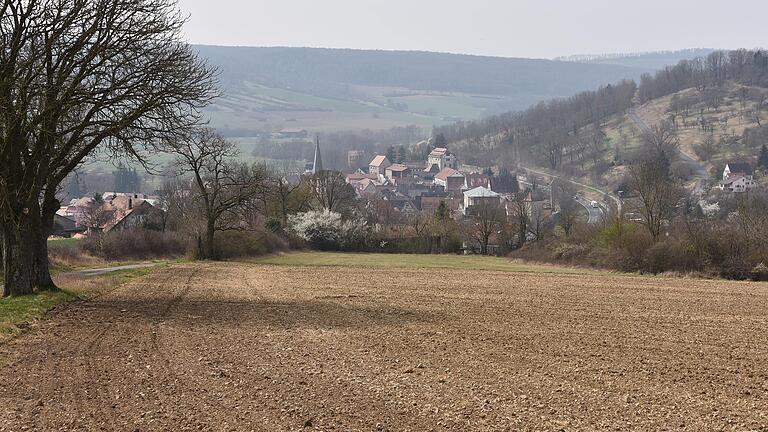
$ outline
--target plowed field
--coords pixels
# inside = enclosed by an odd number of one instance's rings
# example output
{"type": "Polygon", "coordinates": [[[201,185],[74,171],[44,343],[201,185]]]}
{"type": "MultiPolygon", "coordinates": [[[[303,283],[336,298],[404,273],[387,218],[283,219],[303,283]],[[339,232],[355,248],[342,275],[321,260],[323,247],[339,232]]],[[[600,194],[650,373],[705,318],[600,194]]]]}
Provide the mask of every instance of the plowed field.
{"type": "Polygon", "coordinates": [[[231,263],[184,264],[162,269],[97,298],[60,307],[24,335],[0,347],[0,431],[55,430],[377,431],[657,430],[768,430],[768,286],[763,284],[638,277],[576,272],[500,271],[442,268],[338,266],[305,266],[231,263]]]}

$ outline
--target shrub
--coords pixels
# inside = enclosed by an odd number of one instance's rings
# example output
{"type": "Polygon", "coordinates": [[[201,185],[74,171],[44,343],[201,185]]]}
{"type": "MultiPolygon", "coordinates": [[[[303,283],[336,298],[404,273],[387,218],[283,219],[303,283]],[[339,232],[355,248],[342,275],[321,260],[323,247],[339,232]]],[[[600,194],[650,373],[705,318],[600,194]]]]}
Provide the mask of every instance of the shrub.
{"type": "Polygon", "coordinates": [[[49,244],[48,255],[50,264],[59,267],[72,267],[95,266],[103,264],[103,260],[88,253],[81,247],[80,240],[73,243],[69,243],[60,245],[53,245],[49,244]]]}
{"type": "Polygon", "coordinates": [[[672,240],[657,243],[648,248],[645,254],[644,264],[642,270],[652,273],[657,274],[670,271],[688,272],[701,269],[693,249],[681,242],[672,240]]]}
{"type": "Polygon", "coordinates": [[[753,268],[752,273],[752,279],[756,281],[768,281],[768,266],[761,262],[753,268]]]}
{"type": "Polygon", "coordinates": [[[293,215],[289,219],[289,226],[292,233],[313,248],[326,251],[333,250],[365,250],[369,245],[369,235],[366,223],[362,220],[354,219],[343,221],[339,213],[325,211],[312,211],[293,215]]]}
{"type": "Polygon", "coordinates": [[[188,243],[178,233],[152,231],[140,228],[110,232],[91,235],[80,243],[80,248],[93,255],[110,261],[121,260],[148,259],[174,257],[182,256],[188,252],[188,243]]]}
{"type": "Polygon", "coordinates": [[[216,234],[214,242],[214,248],[219,259],[230,259],[257,256],[271,253],[279,250],[283,250],[287,249],[287,242],[271,232],[243,231],[227,231],[216,234]]]}

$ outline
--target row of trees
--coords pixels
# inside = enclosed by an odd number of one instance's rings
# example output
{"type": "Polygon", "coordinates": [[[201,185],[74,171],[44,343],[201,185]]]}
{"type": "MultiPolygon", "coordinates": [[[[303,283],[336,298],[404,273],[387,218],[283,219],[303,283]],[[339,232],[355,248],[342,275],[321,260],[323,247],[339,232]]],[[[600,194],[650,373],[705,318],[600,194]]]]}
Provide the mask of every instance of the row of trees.
{"type": "Polygon", "coordinates": [[[675,93],[688,88],[695,88],[703,92],[706,88],[720,87],[728,80],[733,80],[748,86],[768,87],[768,53],[762,50],[751,51],[742,49],[731,51],[716,51],[703,58],[682,61],[676,65],[668,67],[654,75],[646,74],[641,77],[639,88],[640,102],[644,102],[675,93]]]}

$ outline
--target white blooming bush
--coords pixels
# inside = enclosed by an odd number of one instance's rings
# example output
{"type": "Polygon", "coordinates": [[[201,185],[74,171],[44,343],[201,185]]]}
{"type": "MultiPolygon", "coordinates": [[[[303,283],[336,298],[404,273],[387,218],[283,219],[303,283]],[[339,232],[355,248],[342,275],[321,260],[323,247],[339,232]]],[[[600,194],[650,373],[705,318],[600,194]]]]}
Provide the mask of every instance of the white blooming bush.
{"type": "Polygon", "coordinates": [[[314,248],[322,250],[350,250],[359,248],[365,244],[367,231],[365,221],[354,219],[344,221],[339,213],[327,211],[311,211],[302,213],[289,216],[288,224],[291,232],[314,248]]]}

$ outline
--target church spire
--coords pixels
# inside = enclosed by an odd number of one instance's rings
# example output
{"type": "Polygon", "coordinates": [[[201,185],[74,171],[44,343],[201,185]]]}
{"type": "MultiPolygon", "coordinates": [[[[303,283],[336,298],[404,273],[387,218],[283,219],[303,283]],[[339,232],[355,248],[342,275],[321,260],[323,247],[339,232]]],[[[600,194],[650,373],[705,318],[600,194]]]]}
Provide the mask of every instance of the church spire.
{"type": "Polygon", "coordinates": [[[319,140],[319,136],[316,136],[316,143],[312,173],[316,174],[323,170],[322,161],[320,150],[319,140]]]}

